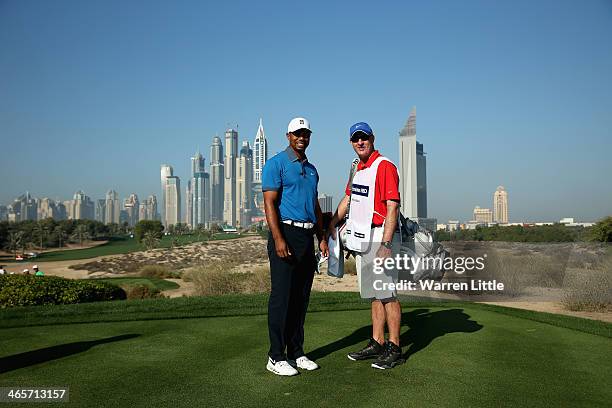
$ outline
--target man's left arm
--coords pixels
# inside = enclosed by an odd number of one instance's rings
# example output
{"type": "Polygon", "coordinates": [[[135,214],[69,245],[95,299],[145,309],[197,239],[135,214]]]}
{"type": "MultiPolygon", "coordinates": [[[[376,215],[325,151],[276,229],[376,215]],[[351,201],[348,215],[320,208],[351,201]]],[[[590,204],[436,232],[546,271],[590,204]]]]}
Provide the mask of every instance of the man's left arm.
{"type": "Polygon", "coordinates": [[[387,215],[385,221],[383,236],[383,242],[392,241],[395,231],[397,227],[399,215],[399,202],[392,200],[387,200],[386,203],[387,211],[387,215]]]}
{"type": "MultiPolygon", "coordinates": [[[[398,224],[400,203],[399,186],[399,177],[396,166],[389,162],[382,162],[379,171],[380,179],[377,181],[381,183],[376,187],[380,189],[382,197],[386,205],[387,213],[385,220],[382,242],[391,242],[398,224]]],[[[391,249],[382,245],[377,253],[379,257],[387,257],[391,256],[391,249]]]]}

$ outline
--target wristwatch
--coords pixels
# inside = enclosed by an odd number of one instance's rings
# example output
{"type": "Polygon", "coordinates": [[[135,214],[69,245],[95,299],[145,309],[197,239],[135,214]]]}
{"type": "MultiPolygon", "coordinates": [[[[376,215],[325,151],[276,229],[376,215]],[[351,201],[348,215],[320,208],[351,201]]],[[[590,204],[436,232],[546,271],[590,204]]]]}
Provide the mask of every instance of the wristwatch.
{"type": "Polygon", "coordinates": [[[386,248],[391,249],[392,247],[392,241],[385,241],[381,242],[381,245],[385,247],[386,248]]]}

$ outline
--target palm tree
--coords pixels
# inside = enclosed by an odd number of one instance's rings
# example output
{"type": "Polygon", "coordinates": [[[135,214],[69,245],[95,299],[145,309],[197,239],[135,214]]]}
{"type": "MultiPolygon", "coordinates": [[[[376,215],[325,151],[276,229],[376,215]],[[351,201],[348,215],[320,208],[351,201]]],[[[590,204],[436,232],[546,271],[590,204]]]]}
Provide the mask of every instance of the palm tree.
{"type": "Polygon", "coordinates": [[[154,249],[158,244],[160,242],[160,238],[159,234],[151,231],[144,233],[144,235],[142,241],[148,251],[149,250],[154,249]]]}
{"type": "Polygon", "coordinates": [[[75,238],[79,241],[79,245],[82,246],[83,242],[83,240],[87,240],[89,237],[89,232],[87,226],[84,224],[79,224],[76,228],[73,234],[73,238],[75,238]]]}
{"type": "Polygon", "coordinates": [[[13,251],[15,257],[16,257],[17,251],[18,249],[22,247],[23,235],[23,231],[11,231],[9,234],[9,239],[7,247],[8,247],[9,251],[13,251]]]}
{"type": "Polygon", "coordinates": [[[61,248],[63,243],[67,237],[67,235],[62,225],[58,225],[54,230],[55,233],[58,238],[59,244],[59,248],[61,248]]]}
{"type": "Polygon", "coordinates": [[[43,224],[39,222],[35,225],[34,230],[36,232],[40,239],[40,245],[39,247],[42,252],[43,249],[43,241],[48,232],[48,228],[43,225],[43,224]]]}

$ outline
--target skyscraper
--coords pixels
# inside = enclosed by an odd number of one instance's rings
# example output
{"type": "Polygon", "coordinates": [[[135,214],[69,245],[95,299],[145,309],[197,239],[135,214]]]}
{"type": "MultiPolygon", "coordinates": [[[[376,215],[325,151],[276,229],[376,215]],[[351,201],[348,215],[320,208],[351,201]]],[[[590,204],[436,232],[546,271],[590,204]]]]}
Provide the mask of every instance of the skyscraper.
{"type": "Polygon", "coordinates": [[[98,199],[96,200],[95,211],[95,220],[101,222],[101,223],[105,223],[105,216],[106,200],[104,199],[98,199]]]}
{"type": "Polygon", "coordinates": [[[198,150],[195,155],[191,160],[191,165],[192,177],[189,184],[190,197],[191,203],[190,207],[189,224],[194,229],[201,225],[207,228],[209,227],[210,207],[210,190],[209,175],[205,170],[205,160],[198,150]]]}
{"type": "Polygon", "coordinates": [[[37,210],[37,216],[38,220],[43,220],[47,218],[56,218],[58,214],[57,215],[57,210],[55,202],[51,199],[46,197],[39,200],[37,210]]]}
{"type": "Polygon", "coordinates": [[[93,202],[81,189],[74,194],[73,199],[71,203],[72,209],[72,215],[73,219],[77,220],[84,219],[88,219],[93,220],[95,216],[95,211],[93,202]]]}
{"type": "Polygon", "coordinates": [[[404,215],[412,219],[427,217],[427,199],[426,176],[426,159],[423,150],[423,145],[417,141],[416,134],[416,108],[413,107],[405,126],[400,133],[399,142],[400,164],[400,190],[401,208],[404,215]]]}
{"type": "Polygon", "coordinates": [[[262,121],[261,117],[256,135],[253,147],[254,154],[253,163],[253,183],[261,183],[262,170],[268,158],[267,153],[267,141],[265,137],[262,121]]]}
{"type": "Polygon", "coordinates": [[[236,161],[238,154],[238,132],[231,128],[226,130],[225,134],[225,138],[224,183],[224,210],[223,219],[224,223],[235,227],[237,223],[236,204],[236,161]]]}
{"type": "Polygon", "coordinates": [[[127,221],[129,226],[134,226],[139,220],[139,201],[137,195],[133,192],[124,202],[124,209],[127,214],[127,221]]]}
{"type": "Polygon", "coordinates": [[[268,158],[267,145],[267,141],[265,137],[262,121],[261,117],[260,119],[259,126],[256,134],[254,143],[253,172],[252,195],[253,196],[252,211],[252,215],[259,216],[264,213],[263,202],[263,194],[261,186],[262,172],[264,166],[268,158]]]}
{"type": "Polygon", "coordinates": [[[120,219],[120,206],[118,196],[115,190],[110,190],[106,193],[105,206],[105,223],[108,224],[114,223],[119,225],[120,219]]]}
{"type": "Polygon", "coordinates": [[[166,217],[165,213],[166,205],[166,196],[165,194],[166,190],[167,178],[173,176],[173,169],[170,165],[162,164],[160,173],[161,177],[161,220],[163,225],[167,227],[166,217]]]}
{"type": "Polygon", "coordinates": [[[150,195],[146,201],[147,205],[147,209],[146,218],[148,220],[157,220],[158,218],[158,206],[157,197],[154,195],[150,195]]]}
{"type": "Polygon", "coordinates": [[[494,221],[501,224],[507,224],[509,219],[508,214],[508,196],[507,192],[503,186],[498,186],[494,194],[493,204],[494,212],[494,221]]]}
{"type": "Polygon", "coordinates": [[[210,166],[210,221],[214,223],[220,223],[223,221],[224,209],[224,173],[223,150],[223,146],[219,137],[215,136],[211,145],[210,166]]]}
{"type": "Polygon", "coordinates": [[[252,197],[252,180],[253,158],[251,149],[248,141],[243,141],[239,156],[236,162],[236,199],[235,203],[236,207],[236,213],[238,217],[238,224],[233,224],[235,225],[244,228],[248,227],[251,223],[252,197]]]}
{"type": "Polygon", "coordinates": [[[170,176],[166,178],[164,195],[165,193],[165,207],[164,211],[165,215],[165,221],[164,225],[167,227],[181,222],[181,202],[180,179],[176,176],[170,176]]]}
{"type": "Polygon", "coordinates": [[[139,204],[138,213],[139,222],[141,220],[147,220],[150,218],[147,218],[147,211],[148,201],[145,200],[139,204]]]}
{"type": "Polygon", "coordinates": [[[144,202],[140,203],[139,208],[139,220],[157,220],[157,199],[155,195],[150,195],[144,202]]]}
{"type": "Polygon", "coordinates": [[[319,203],[321,210],[323,213],[330,212],[334,213],[333,202],[333,197],[325,194],[320,194],[318,198],[319,203]]]}
{"type": "Polygon", "coordinates": [[[186,210],[185,215],[185,219],[184,221],[186,225],[192,226],[192,219],[193,213],[192,208],[193,204],[192,193],[192,179],[188,179],[185,191],[186,192],[185,199],[185,208],[186,210]]]}
{"type": "Polygon", "coordinates": [[[432,231],[436,231],[437,221],[432,218],[427,218],[427,194],[426,161],[423,145],[417,141],[416,130],[416,107],[413,107],[410,113],[407,121],[399,136],[399,169],[400,183],[399,187],[401,204],[401,210],[403,215],[417,222],[432,231]]]}

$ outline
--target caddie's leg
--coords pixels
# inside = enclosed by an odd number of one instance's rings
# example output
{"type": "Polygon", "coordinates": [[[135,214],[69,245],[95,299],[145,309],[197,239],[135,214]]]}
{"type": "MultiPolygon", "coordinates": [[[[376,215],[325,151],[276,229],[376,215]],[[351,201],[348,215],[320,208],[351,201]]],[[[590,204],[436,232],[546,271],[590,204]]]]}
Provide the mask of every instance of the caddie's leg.
{"type": "Polygon", "coordinates": [[[380,300],[373,300],[371,304],[372,324],[373,331],[372,332],[372,338],[380,344],[385,344],[385,332],[384,334],[386,316],[385,307],[380,300]]]}
{"type": "Polygon", "coordinates": [[[386,320],[389,332],[389,341],[393,342],[395,345],[400,346],[400,337],[401,315],[401,307],[400,302],[396,299],[385,303],[384,307],[386,315],[386,320]]]}

